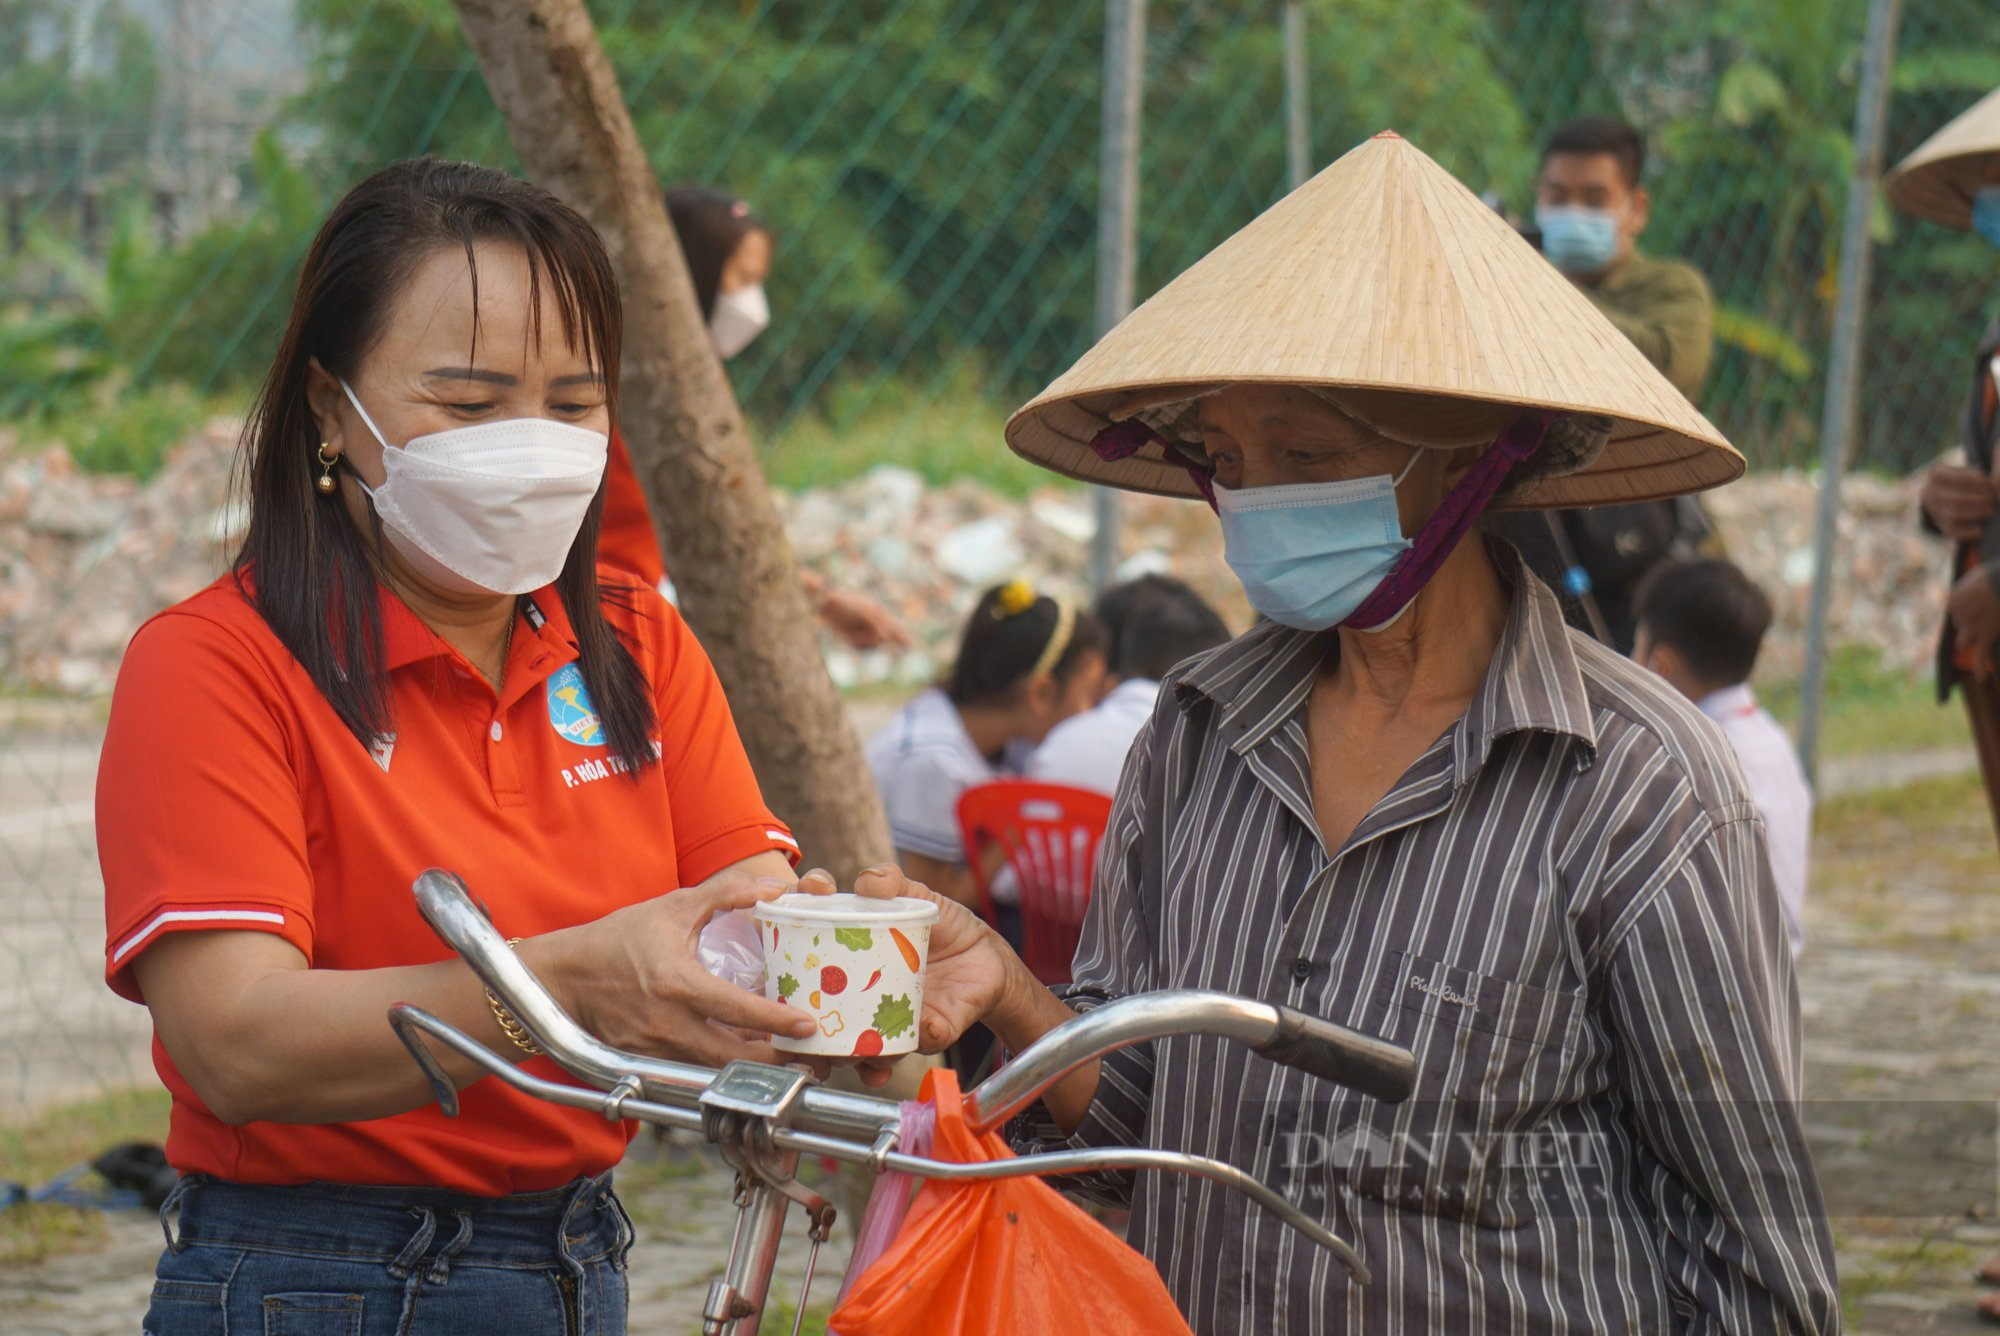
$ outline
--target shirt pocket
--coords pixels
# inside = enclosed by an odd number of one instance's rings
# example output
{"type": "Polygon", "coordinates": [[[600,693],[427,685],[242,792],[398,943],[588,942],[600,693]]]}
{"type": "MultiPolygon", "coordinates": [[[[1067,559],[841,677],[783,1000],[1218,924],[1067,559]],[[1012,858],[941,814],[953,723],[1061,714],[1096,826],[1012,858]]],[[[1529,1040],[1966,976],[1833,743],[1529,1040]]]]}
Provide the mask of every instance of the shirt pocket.
{"type": "Polygon", "coordinates": [[[1414,1052],[1417,1078],[1411,1098],[1394,1106],[1371,1100],[1342,1148],[1347,1182],[1355,1191],[1389,1204],[1496,1228],[1519,1228],[1534,1218],[1528,1176],[1549,1149],[1534,1145],[1538,1127],[1574,1085],[1577,1039],[1583,1016],[1582,994],[1545,988],[1458,967],[1411,952],[1399,952],[1369,1008],[1370,1030],[1414,1052]]]}

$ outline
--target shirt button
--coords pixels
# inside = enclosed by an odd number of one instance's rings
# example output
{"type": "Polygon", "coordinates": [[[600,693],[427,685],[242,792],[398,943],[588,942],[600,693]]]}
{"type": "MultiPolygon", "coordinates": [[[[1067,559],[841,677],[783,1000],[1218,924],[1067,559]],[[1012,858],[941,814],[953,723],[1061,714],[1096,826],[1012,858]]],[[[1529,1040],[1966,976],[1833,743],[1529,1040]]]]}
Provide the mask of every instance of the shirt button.
{"type": "Polygon", "coordinates": [[[1295,980],[1299,982],[1305,982],[1312,974],[1314,967],[1313,962],[1306,958],[1297,958],[1292,965],[1291,972],[1295,980]]]}
{"type": "Polygon", "coordinates": [[[501,723],[496,720],[491,725],[489,731],[489,735],[494,742],[499,742],[503,735],[503,731],[501,723]]]}

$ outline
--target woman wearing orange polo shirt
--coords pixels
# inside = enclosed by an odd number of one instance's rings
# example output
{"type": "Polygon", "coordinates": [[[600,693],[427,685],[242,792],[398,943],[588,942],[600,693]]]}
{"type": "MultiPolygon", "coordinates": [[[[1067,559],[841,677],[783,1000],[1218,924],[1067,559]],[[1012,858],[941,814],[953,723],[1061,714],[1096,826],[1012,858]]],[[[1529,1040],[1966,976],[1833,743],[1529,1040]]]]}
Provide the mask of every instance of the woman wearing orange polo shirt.
{"type": "Polygon", "coordinates": [[[121,670],[100,772],[98,819],[112,988],[152,1009],[156,1066],[174,1097],[168,1157],[182,1173],[145,1330],[155,1336],[294,1329],[362,1333],[623,1332],[629,1226],[609,1184],[631,1128],[523,1097],[461,1063],[462,1116],[447,1120],[384,1018],[391,1002],[416,1002],[521,1061],[545,1067],[513,1020],[420,921],[409,888],[428,866],[455,869],[575,1016],[614,1044],[703,1063],[776,1056],[705,1021],[794,1034],[811,1023],[702,972],[692,946],[708,916],[785,890],[796,846],[763,804],[712,669],[680,619],[653,590],[599,578],[595,553],[620,344],[618,293],[603,245],[583,218],[540,189],[474,166],[423,159],[378,172],[337,205],[306,258],[289,325],[246,436],[251,525],[232,572],[139,630],[121,670]]]}

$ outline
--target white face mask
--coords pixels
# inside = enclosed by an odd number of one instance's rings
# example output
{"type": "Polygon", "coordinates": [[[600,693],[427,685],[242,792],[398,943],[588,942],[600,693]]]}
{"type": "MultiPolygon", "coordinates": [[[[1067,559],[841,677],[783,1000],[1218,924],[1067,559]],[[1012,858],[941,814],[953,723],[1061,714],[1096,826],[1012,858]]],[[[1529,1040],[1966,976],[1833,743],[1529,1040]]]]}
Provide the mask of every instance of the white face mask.
{"type": "Polygon", "coordinates": [[[521,418],[458,428],[417,437],[400,447],[388,443],[344,380],[343,390],[383,449],[384,483],[367,491],[393,545],[422,577],[441,588],[460,593],[522,594],[551,583],[560,573],[603,476],[609,447],[607,435],[545,418],[521,418]]]}
{"type": "Polygon", "coordinates": [[[720,356],[726,360],[734,357],[768,327],[770,316],[768,303],[762,284],[754,284],[718,296],[709,323],[711,335],[720,356]]]}

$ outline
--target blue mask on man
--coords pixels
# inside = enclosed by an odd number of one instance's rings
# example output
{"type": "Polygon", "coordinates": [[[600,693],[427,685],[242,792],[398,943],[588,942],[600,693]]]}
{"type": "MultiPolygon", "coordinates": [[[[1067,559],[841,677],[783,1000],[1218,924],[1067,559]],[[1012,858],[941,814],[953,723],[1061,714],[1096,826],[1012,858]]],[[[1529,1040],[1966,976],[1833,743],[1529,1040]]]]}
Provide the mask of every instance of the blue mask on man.
{"type": "Polygon", "coordinates": [[[1382,582],[1401,555],[1413,545],[1402,533],[1395,488],[1417,460],[1415,453],[1401,475],[1377,475],[1353,480],[1232,490],[1214,486],[1227,563],[1242,584],[1251,606],[1271,620],[1300,630],[1323,631],[1343,623],[1382,582]]]}
{"type": "Polygon", "coordinates": [[[1971,217],[1972,229],[1996,247],[2000,247],[2000,184],[1986,187],[1975,194],[1971,217]]]}
{"type": "Polygon", "coordinates": [[[1560,272],[1576,276],[1596,274],[1610,267],[1616,256],[1619,240],[1619,217],[1612,211],[1578,206],[1542,206],[1537,209],[1536,221],[1542,235],[1542,253],[1560,272]]]}

